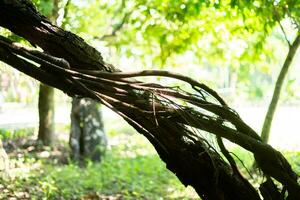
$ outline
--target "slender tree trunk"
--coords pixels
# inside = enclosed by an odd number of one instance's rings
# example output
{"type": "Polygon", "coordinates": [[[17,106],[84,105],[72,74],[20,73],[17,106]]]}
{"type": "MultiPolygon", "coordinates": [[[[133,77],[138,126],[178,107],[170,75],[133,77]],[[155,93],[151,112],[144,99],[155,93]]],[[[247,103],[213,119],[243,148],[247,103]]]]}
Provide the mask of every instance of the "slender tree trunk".
{"type": "Polygon", "coordinates": [[[265,118],[261,134],[262,141],[266,143],[267,143],[269,139],[272,122],[277,106],[279,100],[282,87],[290,66],[298,48],[300,44],[300,33],[298,33],[293,43],[289,46],[289,50],[286,58],[283,65],[276,82],[271,102],[270,102],[267,113],[265,117],[265,118]]]}
{"type": "Polygon", "coordinates": [[[39,113],[39,124],[38,141],[41,141],[43,145],[52,145],[54,141],[55,136],[54,135],[54,116],[55,112],[54,105],[54,88],[46,85],[44,84],[40,84],[39,99],[38,103],[39,113]]]}
{"type": "MultiPolygon", "coordinates": [[[[54,88],[43,84],[40,84],[39,99],[38,103],[39,115],[39,126],[38,137],[38,141],[42,142],[43,145],[51,145],[54,143],[55,133],[55,109],[54,96],[55,92],[54,88]]],[[[58,17],[58,11],[59,9],[58,4],[58,0],[53,0],[52,9],[52,11],[48,17],[52,22],[52,23],[57,24],[55,23],[58,17]]]]}

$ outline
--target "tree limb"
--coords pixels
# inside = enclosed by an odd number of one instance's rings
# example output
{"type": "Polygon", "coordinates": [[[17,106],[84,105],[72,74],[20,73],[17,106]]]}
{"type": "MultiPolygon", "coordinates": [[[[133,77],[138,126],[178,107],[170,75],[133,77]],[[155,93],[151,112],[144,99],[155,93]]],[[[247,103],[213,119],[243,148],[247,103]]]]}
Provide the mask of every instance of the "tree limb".
{"type": "Polygon", "coordinates": [[[252,152],[260,167],[265,174],[276,179],[286,187],[290,196],[300,197],[300,188],[297,183],[297,179],[289,164],[281,154],[270,146],[261,142],[255,131],[243,122],[237,114],[223,102],[216,92],[204,85],[186,77],[166,72],[161,72],[162,75],[186,82],[192,86],[193,92],[189,92],[178,88],[151,83],[145,83],[131,78],[152,74],[158,76],[158,71],[134,72],[130,74],[121,72],[117,69],[103,61],[101,54],[87,44],[80,38],[73,34],[53,25],[37,12],[33,7],[23,0],[0,0],[0,25],[9,29],[41,47],[46,52],[50,52],[47,56],[32,50],[18,47],[6,39],[0,38],[0,60],[14,67],[32,77],[45,83],[62,90],[71,95],[93,98],[112,109],[120,115],[131,125],[148,139],[155,148],[163,161],[167,164],[167,168],[175,173],[184,185],[192,185],[203,199],[219,200],[224,199],[260,199],[258,193],[249,187],[249,183],[232,173],[232,169],[208,143],[200,132],[207,132],[229,140],[252,152]],[[62,62],[54,62],[62,58],[69,64],[70,68],[62,62]]]}

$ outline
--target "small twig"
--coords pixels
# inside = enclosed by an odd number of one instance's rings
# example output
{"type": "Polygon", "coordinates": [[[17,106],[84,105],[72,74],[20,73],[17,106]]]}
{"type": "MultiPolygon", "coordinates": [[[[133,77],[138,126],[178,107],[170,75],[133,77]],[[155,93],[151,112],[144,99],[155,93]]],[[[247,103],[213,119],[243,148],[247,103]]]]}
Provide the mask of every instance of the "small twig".
{"type": "Polygon", "coordinates": [[[291,44],[287,37],[287,35],[280,21],[278,21],[280,27],[283,33],[285,39],[289,47],[291,47],[291,44]]]}
{"type": "Polygon", "coordinates": [[[130,11],[130,12],[124,14],[124,15],[120,23],[115,25],[115,26],[110,34],[106,34],[101,37],[100,38],[96,37],[93,39],[105,40],[107,38],[111,37],[116,36],[116,33],[122,29],[125,24],[128,20],[128,19],[132,13],[134,11],[130,11]]]}
{"type": "Polygon", "coordinates": [[[61,27],[64,28],[66,24],[68,15],[69,13],[69,6],[71,2],[71,0],[67,0],[66,4],[65,4],[62,18],[62,22],[61,27]]]}
{"type": "Polygon", "coordinates": [[[254,178],[248,169],[245,165],[243,161],[234,153],[232,152],[228,152],[233,155],[234,155],[236,159],[238,159],[241,164],[247,172],[249,176],[253,179],[254,179],[254,178]]]}
{"type": "Polygon", "coordinates": [[[291,44],[287,37],[287,35],[282,25],[277,11],[275,7],[275,5],[273,5],[274,11],[275,16],[276,20],[278,23],[282,32],[287,43],[290,49],[291,45],[291,44]]]}

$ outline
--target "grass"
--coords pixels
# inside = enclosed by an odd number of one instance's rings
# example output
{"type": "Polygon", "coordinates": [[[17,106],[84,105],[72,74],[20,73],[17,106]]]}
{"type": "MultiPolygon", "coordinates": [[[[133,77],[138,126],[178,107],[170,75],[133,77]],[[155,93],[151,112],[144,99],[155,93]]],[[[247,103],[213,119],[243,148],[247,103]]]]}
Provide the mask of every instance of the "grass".
{"type": "MultiPolygon", "coordinates": [[[[26,136],[32,137],[33,130],[29,129],[17,131],[1,130],[2,136],[4,140],[12,139],[10,143],[16,142],[8,151],[10,158],[10,163],[12,167],[9,179],[0,179],[0,199],[80,199],[84,200],[91,199],[108,199],[112,200],[125,199],[143,199],[147,200],[174,199],[198,199],[197,195],[191,187],[185,188],[179,181],[175,175],[167,170],[164,163],[160,160],[152,146],[140,135],[134,132],[129,128],[118,127],[121,132],[112,131],[108,132],[110,144],[102,163],[94,163],[88,160],[85,167],[81,167],[68,159],[69,152],[66,140],[68,134],[60,135],[61,140],[55,148],[43,147],[42,148],[34,146],[26,136]]],[[[250,168],[253,162],[252,154],[238,147],[234,147],[230,149],[236,157],[236,160],[243,174],[248,175],[246,168],[250,168]],[[242,160],[243,164],[239,161],[242,160]]],[[[296,172],[300,175],[300,152],[283,152],[296,172]]],[[[257,186],[263,179],[256,174],[255,179],[250,181],[257,186]]],[[[68,127],[62,126],[57,129],[67,133],[68,127]]]]}
{"type": "Polygon", "coordinates": [[[179,181],[176,176],[167,170],[163,162],[159,158],[150,144],[141,136],[137,134],[120,134],[110,133],[112,144],[108,150],[102,163],[94,163],[88,160],[85,167],[81,167],[69,160],[66,165],[59,161],[63,155],[68,156],[66,143],[55,148],[43,148],[37,149],[33,146],[24,146],[9,152],[10,162],[14,167],[11,171],[11,178],[6,180],[0,180],[0,199],[7,199],[11,198],[24,199],[152,199],[199,199],[191,187],[185,188],[179,181]]]}
{"type": "Polygon", "coordinates": [[[16,129],[10,128],[12,129],[6,129],[0,128],[0,139],[3,140],[16,139],[24,137],[27,137],[33,135],[35,129],[33,128],[26,128],[16,129]]]}

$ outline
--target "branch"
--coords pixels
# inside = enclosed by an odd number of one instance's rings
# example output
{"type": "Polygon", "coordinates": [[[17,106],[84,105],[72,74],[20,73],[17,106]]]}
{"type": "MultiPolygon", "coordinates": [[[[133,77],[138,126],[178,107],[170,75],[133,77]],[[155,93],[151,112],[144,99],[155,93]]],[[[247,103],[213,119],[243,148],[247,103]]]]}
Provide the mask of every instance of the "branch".
{"type": "Polygon", "coordinates": [[[99,73],[91,72],[88,74],[80,73],[75,70],[69,69],[63,64],[59,62],[55,63],[50,63],[56,59],[26,48],[16,46],[7,39],[0,38],[0,46],[2,50],[0,53],[0,59],[24,72],[29,75],[53,86],[68,92],[68,94],[86,96],[95,99],[117,111],[127,121],[144,134],[163,155],[168,155],[169,149],[164,141],[169,137],[162,139],[159,133],[169,135],[164,128],[170,129],[169,124],[173,126],[172,131],[175,135],[179,134],[189,138],[196,142],[195,138],[201,138],[201,136],[186,129],[182,125],[193,127],[227,139],[235,143],[252,152],[261,168],[266,174],[273,177],[287,187],[290,192],[294,194],[300,191],[299,187],[296,182],[297,178],[290,166],[281,154],[270,146],[261,142],[257,136],[252,134],[253,130],[240,125],[244,123],[233,110],[225,106],[219,105],[207,100],[195,93],[191,93],[169,87],[151,83],[143,84],[139,81],[131,80],[130,82],[122,80],[126,77],[134,77],[158,74],[184,81],[195,86],[199,86],[199,90],[214,98],[218,97],[213,90],[187,77],[168,72],[150,71],[126,73],[118,72],[114,75],[110,75],[104,72],[99,73]],[[41,69],[23,59],[22,57],[29,59],[45,67],[45,69],[41,69]],[[186,101],[187,105],[175,103],[176,99],[186,101]],[[156,104],[149,97],[155,100],[156,104]],[[179,126],[176,130],[174,126],[179,126]],[[218,117],[223,120],[217,120],[218,117]]]}
{"type": "Polygon", "coordinates": [[[244,199],[251,200],[260,198],[257,192],[249,188],[248,182],[233,174],[231,168],[200,133],[207,132],[229,140],[252,152],[264,174],[274,178],[287,188],[289,195],[300,197],[300,188],[297,183],[297,179],[289,164],[281,154],[270,146],[262,143],[254,130],[244,123],[234,110],[228,107],[215,91],[200,83],[187,77],[167,72],[150,71],[127,73],[122,73],[111,65],[104,62],[100,53],[90,46],[77,36],[58,27],[53,25],[37,12],[29,0],[0,0],[0,25],[7,28],[31,42],[36,44],[49,54],[45,55],[34,50],[20,47],[5,39],[0,39],[0,59],[30,76],[66,92],[70,95],[75,95],[92,98],[99,101],[119,114],[131,125],[148,139],[155,148],[163,161],[167,164],[167,168],[174,172],[184,185],[191,185],[203,199],[244,199]],[[140,76],[151,75],[159,76],[159,72],[163,76],[186,82],[191,86],[192,91],[185,91],[177,87],[166,86],[154,83],[147,83],[133,79],[140,76]],[[112,76],[109,72],[114,72],[112,76]]]}
{"type": "Polygon", "coordinates": [[[291,47],[291,44],[287,37],[287,34],[286,34],[284,29],[280,21],[278,21],[280,27],[283,33],[285,39],[289,47],[291,47]]]}
{"type": "Polygon", "coordinates": [[[290,49],[291,45],[291,44],[287,37],[287,35],[281,23],[278,12],[277,11],[274,4],[272,4],[274,9],[274,12],[276,20],[278,23],[282,32],[287,43],[290,49]]]}
{"type": "Polygon", "coordinates": [[[63,29],[65,27],[67,20],[67,19],[69,12],[69,6],[71,2],[71,0],[67,0],[66,4],[65,4],[62,18],[63,20],[61,26],[63,29]]]}
{"type": "MultiPolygon", "coordinates": [[[[113,29],[111,33],[110,34],[106,34],[99,38],[97,37],[95,37],[95,39],[104,40],[107,38],[116,36],[116,33],[122,29],[127,22],[130,16],[133,12],[135,8],[134,8],[130,11],[125,13],[120,22],[114,25],[112,25],[113,29]]],[[[120,7],[115,11],[113,18],[115,18],[123,11],[126,6],[126,0],[122,0],[120,7]]]]}
{"type": "Polygon", "coordinates": [[[130,12],[124,14],[124,15],[120,23],[113,25],[113,29],[111,33],[110,34],[106,34],[99,38],[97,37],[95,37],[95,39],[104,40],[110,37],[112,37],[116,36],[116,33],[122,29],[126,23],[127,23],[128,19],[132,13],[134,11],[130,11],[130,12]]]}

